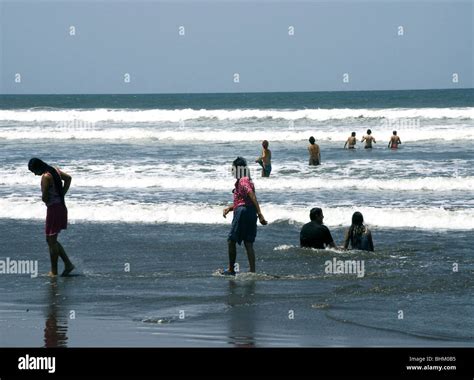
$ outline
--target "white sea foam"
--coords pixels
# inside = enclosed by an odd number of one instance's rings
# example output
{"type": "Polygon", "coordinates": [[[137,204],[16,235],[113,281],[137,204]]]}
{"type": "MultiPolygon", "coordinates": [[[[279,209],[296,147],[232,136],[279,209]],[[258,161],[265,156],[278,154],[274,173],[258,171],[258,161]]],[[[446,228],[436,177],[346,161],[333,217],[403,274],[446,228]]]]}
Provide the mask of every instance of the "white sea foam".
{"type": "MultiPolygon", "coordinates": [[[[255,175],[253,179],[258,192],[267,192],[329,190],[395,191],[430,191],[437,192],[460,191],[474,191],[474,177],[470,176],[465,177],[457,176],[446,177],[430,176],[411,178],[393,178],[389,179],[375,178],[345,178],[338,173],[324,174],[311,173],[298,175],[298,177],[281,175],[263,179],[255,175]]],[[[198,172],[189,177],[185,177],[178,175],[184,171],[159,172],[145,171],[138,173],[131,171],[114,171],[106,173],[81,173],[74,176],[74,191],[79,191],[83,188],[128,189],[145,189],[190,191],[230,191],[233,187],[233,180],[225,167],[218,171],[202,173],[198,172]]],[[[26,173],[19,173],[15,170],[11,172],[3,171],[0,181],[0,186],[39,186],[38,181],[26,173]]],[[[258,169],[254,169],[257,175],[258,169]]],[[[74,173],[73,169],[70,173],[74,173]]]]}
{"type": "Polygon", "coordinates": [[[277,246],[272,250],[277,251],[284,251],[294,248],[298,247],[294,245],[290,245],[284,244],[282,245],[277,246]]]}
{"type": "MultiPolygon", "coordinates": [[[[68,206],[70,219],[74,222],[86,221],[101,222],[156,223],[187,224],[230,224],[232,217],[222,218],[222,206],[203,204],[132,203],[123,201],[98,203],[70,200],[68,206]]],[[[325,222],[329,227],[345,226],[349,224],[353,212],[357,210],[363,213],[366,223],[374,227],[415,228],[440,230],[474,230],[474,209],[459,209],[451,210],[440,207],[412,208],[393,208],[361,207],[356,209],[349,207],[326,207],[319,205],[324,208],[325,222]]],[[[0,218],[23,219],[43,219],[45,215],[45,207],[35,198],[5,198],[0,200],[0,218]]],[[[316,205],[308,205],[308,207],[284,205],[262,204],[262,211],[269,222],[307,223],[309,219],[309,209],[316,205]]]]}
{"type": "Polygon", "coordinates": [[[74,109],[38,110],[34,109],[12,110],[0,110],[0,120],[11,121],[37,122],[48,121],[67,121],[80,120],[91,123],[107,121],[132,123],[149,122],[178,122],[186,120],[208,119],[225,120],[254,119],[267,119],[298,120],[302,119],[323,121],[328,120],[338,120],[350,118],[384,118],[389,119],[412,118],[439,119],[443,118],[458,119],[474,119],[474,107],[461,107],[459,108],[400,108],[378,109],[351,109],[347,108],[325,109],[217,109],[213,110],[201,109],[178,109],[174,110],[164,109],[141,110],[137,109],[96,109],[86,110],[74,109]]]}
{"type": "MultiPolygon", "coordinates": [[[[72,128],[43,125],[38,126],[0,127],[0,139],[13,140],[73,140],[135,141],[148,142],[163,141],[175,142],[179,141],[210,142],[241,142],[260,141],[270,138],[272,142],[283,141],[297,141],[306,142],[309,136],[314,136],[317,141],[326,141],[345,142],[352,130],[356,131],[360,139],[365,134],[367,127],[362,125],[357,127],[353,126],[333,127],[329,126],[309,128],[272,127],[270,131],[266,128],[235,128],[228,126],[223,127],[218,125],[209,128],[193,127],[178,127],[174,128],[166,127],[102,127],[72,128]]],[[[392,133],[392,129],[396,129],[403,142],[411,142],[433,140],[453,141],[474,139],[474,125],[460,125],[426,126],[415,128],[394,128],[390,126],[372,127],[373,135],[379,143],[374,146],[384,148],[392,133]]]]}

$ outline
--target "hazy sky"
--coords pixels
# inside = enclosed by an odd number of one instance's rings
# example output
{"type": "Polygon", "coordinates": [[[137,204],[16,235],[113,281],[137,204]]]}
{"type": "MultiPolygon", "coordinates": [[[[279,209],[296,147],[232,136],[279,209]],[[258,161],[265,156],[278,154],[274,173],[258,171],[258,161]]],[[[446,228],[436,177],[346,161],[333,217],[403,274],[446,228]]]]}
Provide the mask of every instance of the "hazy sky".
{"type": "Polygon", "coordinates": [[[474,8],[472,0],[422,1],[200,1],[44,1],[0,0],[0,73],[0,93],[149,93],[348,90],[448,88],[474,88],[474,65],[473,30],[474,8]],[[453,74],[457,74],[458,82],[453,82],[453,74]]]}

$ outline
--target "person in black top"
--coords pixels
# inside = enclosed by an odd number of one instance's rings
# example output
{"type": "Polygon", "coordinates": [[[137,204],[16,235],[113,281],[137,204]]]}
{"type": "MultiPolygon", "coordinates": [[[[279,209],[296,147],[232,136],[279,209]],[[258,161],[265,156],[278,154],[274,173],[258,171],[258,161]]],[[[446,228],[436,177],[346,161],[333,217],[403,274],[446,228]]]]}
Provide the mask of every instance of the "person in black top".
{"type": "Polygon", "coordinates": [[[346,233],[344,244],[344,249],[347,249],[350,243],[352,249],[371,251],[374,251],[374,246],[371,232],[368,227],[363,224],[364,220],[363,215],[359,212],[355,212],[352,217],[352,224],[346,233]]]}
{"type": "Polygon", "coordinates": [[[334,243],[333,239],[329,230],[323,223],[324,216],[321,208],[313,208],[310,212],[310,217],[311,221],[303,226],[300,233],[300,243],[301,247],[308,247],[312,248],[323,249],[327,246],[334,248],[336,248],[336,244],[334,243]]]}

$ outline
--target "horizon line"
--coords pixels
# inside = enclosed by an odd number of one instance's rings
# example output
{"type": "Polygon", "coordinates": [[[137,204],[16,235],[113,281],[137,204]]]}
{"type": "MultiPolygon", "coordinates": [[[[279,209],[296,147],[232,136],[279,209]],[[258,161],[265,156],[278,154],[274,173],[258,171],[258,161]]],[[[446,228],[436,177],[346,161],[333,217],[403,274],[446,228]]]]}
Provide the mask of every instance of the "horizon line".
{"type": "Polygon", "coordinates": [[[118,95],[122,96],[131,95],[229,95],[252,94],[299,94],[322,93],[342,93],[365,92],[393,92],[416,91],[447,91],[452,90],[456,91],[463,90],[474,90],[474,87],[464,87],[460,88],[440,88],[418,89],[408,89],[386,90],[335,90],[313,91],[259,91],[237,92],[166,92],[160,93],[156,92],[136,93],[24,93],[20,94],[16,93],[0,93],[0,96],[68,96],[73,95],[78,96],[99,95],[108,96],[112,95],[114,96],[118,95]]]}

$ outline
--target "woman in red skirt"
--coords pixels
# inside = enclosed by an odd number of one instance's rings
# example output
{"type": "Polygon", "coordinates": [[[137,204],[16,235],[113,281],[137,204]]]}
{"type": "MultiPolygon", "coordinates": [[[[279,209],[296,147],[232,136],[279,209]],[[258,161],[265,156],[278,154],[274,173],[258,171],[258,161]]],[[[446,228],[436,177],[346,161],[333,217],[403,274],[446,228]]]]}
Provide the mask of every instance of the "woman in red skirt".
{"type": "Polygon", "coordinates": [[[65,266],[62,276],[68,275],[74,268],[74,266],[69,259],[63,247],[57,240],[58,235],[60,231],[67,228],[67,209],[65,203],[64,196],[67,192],[71,183],[71,176],[57,168],[54,168],[37,158],[33,158],[29,161],[28,168],[33,174],[42,176],[41,182],[42,200],[47,205],[47,211],[45,231],[51,259],[51,269],[50,276],[56,276],[58,273],[58,257],[61,257],[65,266]]]}

